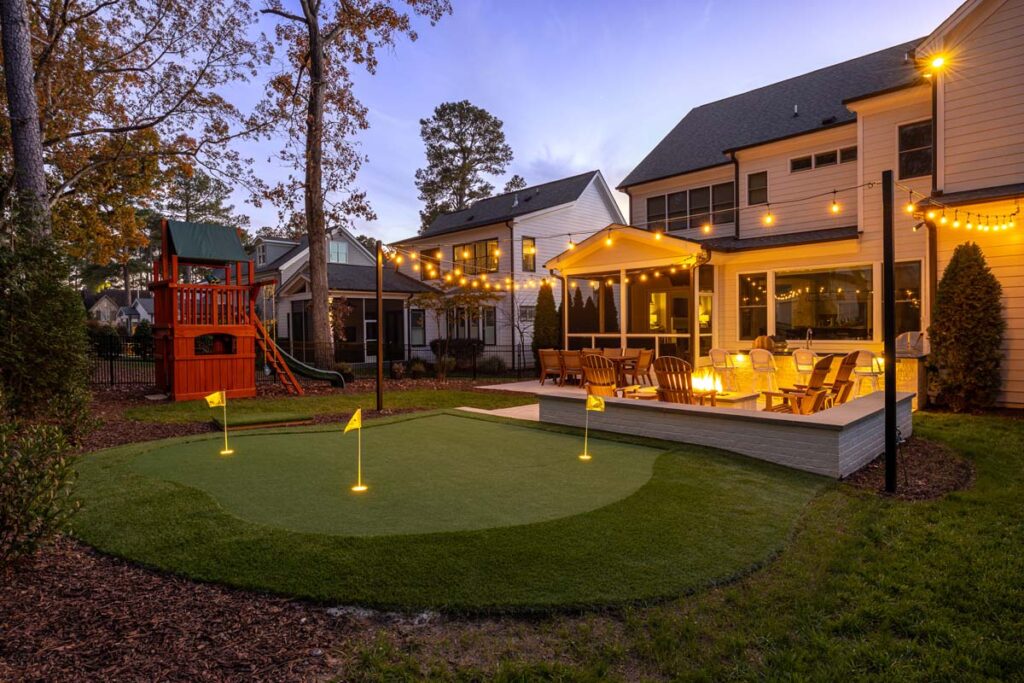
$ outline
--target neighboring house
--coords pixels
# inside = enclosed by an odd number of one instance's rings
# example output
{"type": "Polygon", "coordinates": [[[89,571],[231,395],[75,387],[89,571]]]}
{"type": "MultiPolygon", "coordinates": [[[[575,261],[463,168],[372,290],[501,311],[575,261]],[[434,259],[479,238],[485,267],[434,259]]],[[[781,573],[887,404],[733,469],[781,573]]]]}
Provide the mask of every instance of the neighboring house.
{"type": "MultiPolygon", "coordinates": [[[[422,234],[392,244],[403,254],[415,254],[416,258],[404,258],[399,268],[401,273],[427,283],[446,286],[445,277],[451,275],[455,286],[463,276],[468,289],[475,280],[480,290],[492,283],[497,286],[496,300],[477,315],[470,311],[462,311],[441,325],[447,325],[450,338],[476,338],[484,341],[484,356],[499,356],[510,365],[533,362],[530,350],[538,283],[547,276],[542,264],[570,244],[579,242],[608,223],[622,222],[623,218],[610,189],[599,170],[581,174],[481,200],[464,210],[438,216],[422,234]]],[[[417,357],[432,358],[428,343],[438,336],[436,322],[420,309],[412,312],[414,319],[424,321],[427,330],[414,350],[417,357]]],[[[561,295],[561,284],[554,282],[556,303],[561,295]]]]}
{"type": "Polygon", "coordinates": [[[153,323],[153,301],[151,293],[147,291],[127,291],[119,289],[106,289],[100,292],[82,291],[83,303],[86,308],[89,319],[113,326],[123,326],[130,332],[134,331],[135,326],[143,320],[153,323]]]}
{"type": "MultiPolygon", "coordinates": [[[[618,186],[630,196],[630,224],[646,230],[610,230],[617,247],[603,251],[595,239],[547,262],[559,276],[572,275],[582,286],[611,287],[629,305],[621,306],[622,344],[671,344],[676,351],[705,363],[708,348],[747,349],[758,335],[768,334],[803,341],[810,331],[816,351],[881,350],[882,171],[892,169],[898,184],[919,193],[907,212],[909,189],[897,189],[895,226],[897,333],[928,329],[937,281],[957,244],[976,240],[1002,285],[1007,319],[1002,403],[1024,407],[1024,242],[1019,211],[1024,182],[1024,0],[969,0],[928,36],[691,110],[618,186]],[[929,197],[950,208],[943,210],[922,197],[929,197]],[[614,266],[605,252],[617,254],[614,266]]],[[[572,343],[589,343],[588,336],[569,330],[572,343]]]]}
{"type": "MultiPolygon", "coordinates": [[[[274,279],[277,284],[272,288],[264,287],[267,297],[259,301],[257,307],[263,320],[274,320],[279,347],[302,359],[312,360],[310,320],[309,250],[307,237],[300,240],[257,239],[255,246],[256,281],[274,279]]],[[[345,338],[335,343],[335,357],[339,362],[358,363],[375,361],[379,318],[377,314],[375,257],[347,230],[339,228],[330,235],[327,247],[328,265],[328,282],[331,300],[343,300],[349,308],[340,328],[345,338]]],[[[386,360],[401,360],[413,355],[411,344],[418,341],[422,331],[410,317],[406,304],[411,295],[432,290],[426,284],[397,272],[392,267],[384,270],[383,328],[386,360]]]]}

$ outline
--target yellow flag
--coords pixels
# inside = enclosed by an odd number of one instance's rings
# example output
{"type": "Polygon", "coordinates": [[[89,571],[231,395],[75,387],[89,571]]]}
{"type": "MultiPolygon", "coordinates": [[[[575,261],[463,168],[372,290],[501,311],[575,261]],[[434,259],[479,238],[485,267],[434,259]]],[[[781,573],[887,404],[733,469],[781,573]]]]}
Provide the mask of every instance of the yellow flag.
{"type": "Polygon", "coordinates": [[[218,391],[206,396],[205,399],[210,408],[223,406],[226,401],[226,396],[224,391],[218,391]]]}
{"type": "Polygon", "coordinates": [[[594,411],[603,412],[605,409],[605,401],[601,396],[593,395],[588,395],[586,402],[586,411],[594,411]]]}
{"type": "Polygon", "coordinates": [[[357,429],[361,429],[361,409],[357,409],[352,416],[344,429],[344,433],[347,433],[352,430],[357,429]]]}

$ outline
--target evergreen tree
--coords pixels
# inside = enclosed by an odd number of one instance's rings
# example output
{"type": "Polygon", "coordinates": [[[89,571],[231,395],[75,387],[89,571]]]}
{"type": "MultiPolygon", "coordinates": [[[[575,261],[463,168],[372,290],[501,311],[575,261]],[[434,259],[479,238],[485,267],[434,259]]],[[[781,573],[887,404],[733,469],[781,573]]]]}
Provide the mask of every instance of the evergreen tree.
{"type": "Polygon", "coordinates": [[[619,333],[619,317],[614,297],[614,289],[610,286],[604,286],[604,300],[605,314],[604,312],[605,327],[604,332],[619,333]]]}
{"type": "Polygon", "coordinates": [[[569,327],[571,332],[586,332],[591,331],[586,325],[584,315],[584,302],[581,288],[577,287],[572,297],[569,315],[569,327]]]}
{"type": "Polygon", "coordinates": [[[592,332],[599,332],[599,312],[596,301],[593,297],[587,297],[586,301],[581,312],[581,327],[583,331],[592,332]]]}
{"type": "Polygon", "coordinates": [[[930,365],[935,369],[929,380],[938,400],[956,412],[993,406],[1001,387],[1000,364],[1002,356],[1001,348],[1006,325],[1002,310],[1000,283],[991,272],[979,246],[973,242],[957,246],[938,286],[932,320],[928,332],[931,343],[930,365]]]}
{"type": "Polygon", "coordinates": [[[526,181],[520,174],[514,174],[506,183],[503,190],[503,193],[509,193],[523,189],[528,186],[526,181]]]}
{"type": "Polygon", "coordinates": [[[551,285],[544,282],[540,287],[538,292],[535,311],[532,347],[535,360],[539,357],[537,351],[542,348],[560,348],[561,342],[558,333],[557,313],[551,285]]]}

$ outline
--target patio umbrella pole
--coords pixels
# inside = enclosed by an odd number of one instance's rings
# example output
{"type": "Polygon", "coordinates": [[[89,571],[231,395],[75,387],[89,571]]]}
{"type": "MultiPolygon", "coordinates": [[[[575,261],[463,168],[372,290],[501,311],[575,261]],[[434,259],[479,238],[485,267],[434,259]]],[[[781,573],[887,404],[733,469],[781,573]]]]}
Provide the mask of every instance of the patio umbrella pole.
{"type": "Polygon", "coordinates": [[[883,233],[883,330],[884,352],[884,395],[885,417],[884,421],[885,465],[885,490],[890,493],[895,493],[897,485],[897,440],[895,330],[895,285],[893,196],[894,192],[893,175],[891,170],[885,170],[882,175],[883,233]]]}

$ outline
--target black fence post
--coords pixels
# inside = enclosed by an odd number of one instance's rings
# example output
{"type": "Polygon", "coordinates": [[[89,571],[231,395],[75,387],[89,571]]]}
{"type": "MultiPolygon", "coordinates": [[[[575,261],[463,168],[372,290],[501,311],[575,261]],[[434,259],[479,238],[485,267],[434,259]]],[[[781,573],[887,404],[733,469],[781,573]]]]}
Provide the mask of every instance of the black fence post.
{"type": "Polygon", "coordinates": [[[472,358],[471,362],[472,372],[472,378],[475,382],[477,379],[477,355],[475,351],[471,355],[472,358]]]}
{"type": "Polygon", "coordinates": [[[110,386],[115,386],[114,352],[113,337],[107,337],[102,341],[106,342],[107,347],[108,369],[110,382],[110,386]]]}

